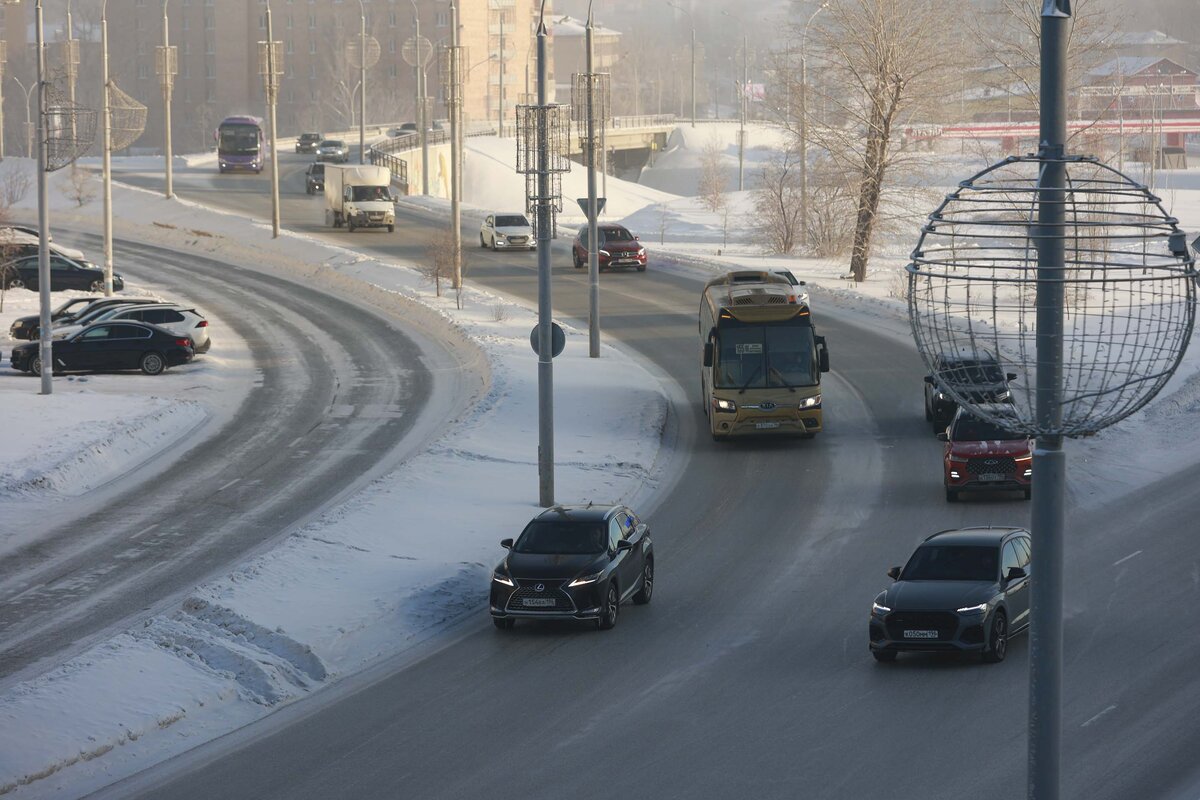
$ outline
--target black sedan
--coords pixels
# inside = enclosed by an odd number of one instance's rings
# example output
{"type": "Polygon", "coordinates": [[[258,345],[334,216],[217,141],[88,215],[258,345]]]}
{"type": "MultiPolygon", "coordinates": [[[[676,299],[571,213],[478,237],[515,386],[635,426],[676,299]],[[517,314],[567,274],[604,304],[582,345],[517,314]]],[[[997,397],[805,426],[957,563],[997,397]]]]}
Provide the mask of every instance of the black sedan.
{"type": "Polygon", "coordinates": [[[599,629],[610,629],[616,624],[620,603],[631,597],[636,604],[650,603],[654,582],[654,556],[649,527],[626,506],[554,506],[531,520],[517,540],[505,539],[500,544],[511,551],[496,568],[491,580],[490,612],[497,629],[511,629],[517,618],[594,620],[599,629]]]}
{"type": "MultiPolygon", "coordinates": [[[[87,324],[106,310],[119,305],[128,305],[158,303],[163,302],[153,298],[99,297],[82,297],[69,300],[52,311],[52,327],[87,324]]],[[[28,315],[15,319],[10,328],[11,338],[30,340],[40,338],[40,315],[28,315]]]]}
{"type": "MultiPolygon", "coordinates": [[[[78,261],[54,252],[50,257],[51,291],[58,291],[75,289],[95,292],[104,291],[105,284],[103,268],[85,261],[78,261]]],[[[38,257],[34,255],[20,258],[0,266],[0,282],[8,289],[26,288],[35,291],[39,289],[38,270],[38,257]]],[[[120,291],[124,289],[124,282],[121,275],[113,273],[113,291],[120,291]]]]}
{"type": "Polygon", "coordinates": [[[324,186],[325,164],[322,162],[315,162],[307,167],[305,175],[306,185],[306,192],[311,195],[317,192],[323,192],[324,186]]]}
{"type": "Polygon", "coordinates": [[[1029,587],[1031,540],[1026,529],[1003,527],[974,527],[939,532],[925,539],[902,569],[894,566],[888,573],[896,582],[874,600],[869,621],[870,652],[880,662],[893,661],[901,651],[979,652],[985,661],[995,663],[1005,659],[1010,637],[1028,628],[1030,610],[1029,587]]]}
{"type": "Polygon", "coordinates": [[[323,138],[322,134],[318,133],[307,132],[300,135],[297,140],[295,146],[295,153],[314,153],[323,138]]]}
{"type": "MultiPolygon", "coordinates": [[[[177,335],[153,325],[134,322],[100,323],[87,327],[70,337],[51,341],[55,372],[127,370],[138,369],[149,375],[161,374],[167,367],[187,363],[195,356],[192,338],[177,335]]],[[[39,352],[40,342],[30,342],[13,347],[11,362],[15,369],[41,376],[42,366],[39,352]]]]}

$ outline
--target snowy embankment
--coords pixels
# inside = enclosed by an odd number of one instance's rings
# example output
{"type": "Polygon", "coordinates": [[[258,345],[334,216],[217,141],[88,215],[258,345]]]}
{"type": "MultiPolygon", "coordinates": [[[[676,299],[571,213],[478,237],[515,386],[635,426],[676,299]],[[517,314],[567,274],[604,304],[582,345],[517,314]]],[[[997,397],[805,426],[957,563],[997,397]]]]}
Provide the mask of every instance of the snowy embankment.
{"type": "MultiPolygon", "coordinates": [[[[429,449],[263,553],[191,592],[175,610],[146,620],[51,671],[0,692],[0,795],[24,797],[79,796],[236,728],[337,679],[413,647],[467,612],[484,618],[488,575],[501,554],[498,539],[514,535],[538,511],[536,361],[527,341],[535,314],[510,299],[467,287],[459,311],[452,296],[440,297],[411,265],[373,259],[318,238],[289,234],[274,242],[266,225],[120,185],[114,188],[118,235],[291,276],[378,305],[399,306],[437,317],[481,356],[478,364],[463,363],[463,370],[483,370],[487,383],[469,412],[450,423],[429,449]]],[[[587,358],[586,334],[566,326],[568,346],[555,362],[556,434],[556,496],[562,501],[624,501],[646,509],[667,467],[659,447],[666,418],[665,390],[654,375],[623,351],[606,346],[599,361],[587,358]]],[[[59,206],[53,218],[58,229],[94,230],[97,215],[59,206]]],[[[11,382],[32,391],[33,382],[10,374],[11,382]]],[[[46,438],[61,436],[66,426],[46,430],[46,438]]]]}

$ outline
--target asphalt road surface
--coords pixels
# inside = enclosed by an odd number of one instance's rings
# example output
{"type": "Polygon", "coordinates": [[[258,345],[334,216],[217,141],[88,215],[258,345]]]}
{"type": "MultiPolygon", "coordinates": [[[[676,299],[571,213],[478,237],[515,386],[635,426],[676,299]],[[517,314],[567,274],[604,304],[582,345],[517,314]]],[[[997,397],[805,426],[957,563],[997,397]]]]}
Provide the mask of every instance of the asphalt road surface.
{"type": "MultiPolygon", "coordinates": [[[[397,460],[397,446],[413,430],[434,383],[421,358],[426,352],[394,321],[310,288],[219,262],[120,241],[121,271],[141,282],[188,299],[224,319],[248,344],[260,377],[233,420],[199,445],[189,439],[115,484],[125,491],[108,491],[80,517],[53,526],[34,542],[0,558],[0,679],[11,682],[48,658],[60,659],[82,649],[121,622],[182,590],[318,511],[397,460]]],[[[56,234],[98,251],[98,239],[56,234]]],[[[214,354],[221,348],[220,333],[214,334],[214,354]]]]}
{"type": "MultiPolygon", "coordinates": [[[[405,658],[109,789],[100,796],[172,798],[607,798],[1017,798],[1025,795],[1028,643],[1015,640],[1006,663],[990,666],[969,658],[902,656],[895,665],[878,665],[867,654],[867,619],[871,600],[922,537],[941,528],[982,524],[1028,524],[1028,504],[1016,498],[945,503],[940,482],[940,448],[922,417],[920,363],[911,345],[879,334],[817,291],[814,314],[829,343],[834,368],[823,389],[827,431],[812,441],[715,444],[707,439],[697,403],[696,280],[655,269],[653,246],[649,272],[602,276],[604,333],[643,354],[681,387],[675,414],[681,447],[691,451],[681,478],[650,514],[658,557],[655,601],[648,607],[626,606],[615,631],[597,632],[584,625],[519,624],[512,632],[497,632],[483,612],[463,625],[463,636],[415,661],[405,658]]],[[[1193,539],[1200,502],[1183,474],[1105,508],[1074,503],[1067,551],[1064,797],[1090,800],[1173,797],[1193,784],[1200,743],[1200,689],[1192,679],[1200,650],[1188,613],[1200,595],[1200,565],[1193,539]]],[[[472,253],[470,281],[528,298],[536,297],[535,255],[472,253]]],[[[181,195],[265,217],[265,181],[251,178],[227,184],[216,176],[176,176],[181,195]]],[[[420,257],[431,223],[409,214],[394,234],[338,233],[332,239],[381,256],[420,257]]],[[[556,246],[553,282],[557,316],[577,321],[586,317],[586,278],[556,246]]],[[[284,159],[284,225],[316,232],[321,199],[303,196],[299,161],[284,159]]]]}

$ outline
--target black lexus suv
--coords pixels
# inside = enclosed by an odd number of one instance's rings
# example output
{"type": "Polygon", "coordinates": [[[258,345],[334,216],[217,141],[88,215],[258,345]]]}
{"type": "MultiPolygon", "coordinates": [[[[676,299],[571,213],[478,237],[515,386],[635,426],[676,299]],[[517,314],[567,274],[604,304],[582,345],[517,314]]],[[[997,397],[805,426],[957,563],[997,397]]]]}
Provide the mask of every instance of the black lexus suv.
{"type": "Polygon", "coordinates": [[[1005,373],[996,355],[986,350],[975,351],[966,347],[953,352],[940,354],[935,357],[932,374],[925,376],[924,398],[925,418],[931,423],[935,434],[944,431],[954,417],[958,404],[946,388],[951,387],[960,395],[979,403],[1012,402],[1012,397],[1008,383],[1019,377],[1014,373],[1005,373]]]}
{"type": "Polygon", "coordinates": [[[872,605],[869,623],[869,650],[878,662],[894,661],[900,651],[979,652],[985,661],[995,663],[1005,659],[1010,637],[1028,628],[1030,607],[1029,586],[1031,547],[1030,533],[1022,528],[998,527],[975,527],[942,531],[928,537],[918,547],[903,568],[893,566],[888,573],[895,583],[878,595],[872,605]]]}
{"type": "Polygon", "coordinates": [[[631,597],[636,604],[650,603],[654,582],[654,555],[649,526],[640,520],[634,512],[624,505],[588,506],[556,506],[543,511],[529,523],[517,539],[505,539],[500,544],[511,552],[497,566],[491,579],[490,612],[497,629],[512,629],[517,618],[594,620],[599,629],[611,629],[616,623],[621,602],[631,597]]]}

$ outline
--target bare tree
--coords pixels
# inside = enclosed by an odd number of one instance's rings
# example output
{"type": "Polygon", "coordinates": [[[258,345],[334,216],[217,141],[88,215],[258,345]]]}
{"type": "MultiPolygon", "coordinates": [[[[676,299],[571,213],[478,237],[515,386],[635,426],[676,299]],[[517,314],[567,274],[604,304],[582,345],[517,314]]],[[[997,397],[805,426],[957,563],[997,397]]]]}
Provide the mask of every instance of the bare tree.
{"type": "MultiPolygon", "coordinates": [[[[912,154],[897,146],[896,137],[906,122],[933,114],[956,83],[950,79],[964,56],[955,34],[962,11],[949,0],[831,0],[824,21],[810,32],[810,61],[816,50],[824,82],[818,104],[831,110],[823,124],[808,126],[809,138],[832,159],[836,167],[857,176],[858,188],[850,268],[856,282],[864,280],[887,180],[902,161],[911,161],[912,154]]],[[[809,102],[809,114],[816,104],[809,102]]]]}
{"type": "MultiPolygon", "coordinates": [[[[27,195],[31,182],[29,173],[18,168],[9,168],[0,181],[0,228],[11,221],[11,208],[27,195]]],[[[4,311],[4,302],[9,283],[15,274],[9,264],[16,256],[18,248],[10,239],[6,231],[0,230],[0,312],[4,311]]]]}
{"type": "Polygon", "coordinates": [[[701,201],[710,212],[717,212],[727,203],[725,195],[728,179],[724,165],[724,148],[720,139],[714,135],[705,145],[700,156],[701,174],[698,190],[701,201]]]}
{"type": "MultiPolygon", "coordinates": [[[[439,229],[432,237],[426,249],[427,260],[421,265],[420,270],[424,277],[434,283],[436,295],[442,297],[442,282],[447,281],[453,284],[455,269],[456,251],[455,240],[450,229],[439,229]]],[[[456,307],[462,309],[462,285],[456,289],[456,307]]],[[[462,261],[462,273],[465,277],[467,270],[466,259],[462,261]]],[[[459,249],[457,256],[462,259],[464,253],[459,249]]]]}
{"type": "Polygon", "coordinates": [[[808,244],[814,256],[827,257],[844,255],[850,251],[854,239],[857,196],[856,175],[839,168],[827,157],[820,157],[810,165],[808,179],[809,196],[808,209],[808,244]]]}
{"type": "Polygon", "coordinates": [[[63,194],[68,198],[74,201],[81,207],[92,201],[96,195],[96,189],[92,173],[88,170],[81,168],[77,164],[72,163],[67,182],[62,187],[63,194]]]}
{"type": "Polygon", "coordinates": [[[800,192],[799,153],[797,147],[789,146],[771,157],[763,167],[758,184],[752,194],[757,217],[755,226],[767,249],[772,253],[789,254],[795,249],[800,237],[800,192]]]}

